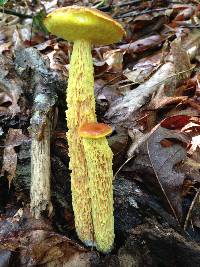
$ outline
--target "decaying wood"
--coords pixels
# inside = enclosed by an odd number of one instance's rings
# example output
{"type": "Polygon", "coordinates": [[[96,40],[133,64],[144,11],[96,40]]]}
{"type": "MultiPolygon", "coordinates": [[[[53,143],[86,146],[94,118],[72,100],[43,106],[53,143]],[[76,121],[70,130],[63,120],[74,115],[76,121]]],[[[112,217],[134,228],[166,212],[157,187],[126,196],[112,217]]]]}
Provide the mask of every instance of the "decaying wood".
{"type": "MultiPolygon", "coordinates": [[[[191,240],[191,236],[180,227],[172,216],[165,211],[163,209],[157,201],[154,195],[146,194],[144,190],[138,187],[134,181],[129,181],[119,176],[114,183],[115,209],[115,225],[116,233],[123,238],[127,237],[127,240],[124,246],[119,249],[118,254],[115,258],[115,262],[122,263],[118,266],[161,266],[168,267],[175,266],[180,267],[199,266],[200,256],[200,248],[198,244],[191,240]]],[[[110,266],[116,266],[111,264],[110,266]]]]}
{"type": "Polygon", "coordinates": [[[50,215],[52,210],[50,186],[51,169],[50,162],[50,148],[51,126],[51,113],[52,107],[55,103],[56,97],[54,89],[56,89],[49,85],[52,83],[52,79],[49,74],[49,68],[47,63],[41,58],[39,53],[34,49],[27,49],[22,51],[17,54],[16,61],[18,67],[22,67],[26,69],[28,66],[32,70],[34,77],[33,86],[35,93],[34,92],[33,109],[33,114],[32,114],[30,131],[32,139],[31,152],[31,190],[30,188],[31,196],[31,211],[34,217],[38,218],[43,211],[47,210],[50,215]]]}
{"type": "Polygon", "coordinates": [[[39,218],[41,212],[47,210],[50,214],[52,211],[51,197],[50,184],[51,171],[50,158],[50,148],[51,126],[51,119],[47,116],[44,130],[43,131],[43,137],[40,139],[33,137],[31,147],[31,190],[30,194],[31,198],[31,210],[34,217],[39,218]]]}
{"type": "Polygon", "coordinates": [[[191,266],[194,267],[198,267],[200,260],[200,246],[196,243],[190,240],[190,237],[187,235],[183,236],[176,232],[172,229],[167,227],[165,228],[159,224],[155,224],[155,222],[151,222],[149,226],[147,225],[141,229],[141,234],[142,238],[147,245],[148,249],[149,249],[153,259],[153,266],[159,266],[170,267],[168,266],[187,267],[191,266]]]}

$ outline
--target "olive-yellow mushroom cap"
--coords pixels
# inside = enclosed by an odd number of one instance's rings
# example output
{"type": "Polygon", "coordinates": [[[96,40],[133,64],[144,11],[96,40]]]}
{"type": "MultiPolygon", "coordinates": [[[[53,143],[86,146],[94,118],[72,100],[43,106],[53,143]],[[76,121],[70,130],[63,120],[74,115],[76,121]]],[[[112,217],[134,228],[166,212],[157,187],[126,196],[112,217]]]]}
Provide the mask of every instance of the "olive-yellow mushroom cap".
{"type": "Polygon", "coordinates": [[[94,122],[90,123],[86,123],[80,126],[78,130],[79,136],[85,138],[97,139],[100,138],[104,137],[112,133],[112,128],[108,125],[103,123],[99,123],[94,122]]]}
{"type": "Polygon", "coordinates": [[[88,40],[93,44],[100,44],[102,45],[115,43],[121,40],[124,35],[126,34],[121,24],[116,21],[106,14],[96,9],[76,6],[71,6],[57,9],[51,13],[45,18],[44,23],[47,29],[53,34],[66,40],[71,41],[79,40],[83,39],[88,40]]]}

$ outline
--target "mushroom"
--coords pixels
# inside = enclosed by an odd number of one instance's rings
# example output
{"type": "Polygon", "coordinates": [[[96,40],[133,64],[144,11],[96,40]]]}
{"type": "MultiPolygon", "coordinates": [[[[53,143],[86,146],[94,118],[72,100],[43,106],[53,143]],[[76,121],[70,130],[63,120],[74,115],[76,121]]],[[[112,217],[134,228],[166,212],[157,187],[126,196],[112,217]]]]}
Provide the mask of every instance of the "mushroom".
{"type": "Polygon", "coordinates": [[[94,236],[96,243],[97,249],[101,251],[106,253],[110,251],[112,247],[114,240],[114,228],[113,205],[113,194],[112,181],[113,177],[112,166],[112,152],[105,137],[111,133],[112,133],[112,129],[109,125],[102,123],[86,123],[80,127],[78,131],[83,143],[88,170],[89,184],[89,190],[91,199],[92,211],[92,218],[94,229],[94,236]]]}
{"type": "Polygon", "coordinates": [[[79,136],[82,137],[96,139],[101,138],[99,137],[104,137],[112,133],[112,128],[108,125],[104,123],[100,123],[90,122],[88,123],[86,123],[80,126],[78,130],[79,136]]]}
{"type": "Polygon", "coordinates": [[[91,197],[89,192],[88,169],[82,138],[78,134],[78,127],[83,124],[89,122],[96,122],[94,89],[93,62],[91,52],[92,44],[111,44],[119,41],[125,34],[123,27],[109,16],[95,9],[74,6],[59,8],[51,13],[45,18],[44,23],[48,30],[52,33],[66,40],[74,42],[70,65],[67,93],[67,105],[68,109],[66,113],[68,130],[67,136],[69,149],[70,162],[69,167],[71,170],[71,179],[72,201],[75,219],[75,223],[76,231],[80,239],[87,245],[94,246],[94,236],[92,216],[92,210],[91,197]]]}

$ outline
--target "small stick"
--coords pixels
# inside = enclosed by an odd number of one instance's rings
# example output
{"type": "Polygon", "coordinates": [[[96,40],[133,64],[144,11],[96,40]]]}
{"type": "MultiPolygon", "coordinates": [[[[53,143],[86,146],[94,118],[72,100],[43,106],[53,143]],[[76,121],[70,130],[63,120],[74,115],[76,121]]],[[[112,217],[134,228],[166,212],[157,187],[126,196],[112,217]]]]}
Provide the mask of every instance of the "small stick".
{"type": "Polygon", "coordinates": [[[196,203],[200,193],[200,189],[198,189],[196,193],[194,198],[193,199],[188,212],[184,223],[184,230],[186,231],[190,217],[195,204],[196,203]]]}
{"type": "Polygon", "coordinates": [[[133,1],[129,1],[125,3],[118,4],[117,7],[125,7],[125,6],[138,4],[142,2],[141,0],[131,0],[133,1]]]}
{"type": "Polygon", "coordinates": [[[13,15],[24,19],[29,18],[33,18],[33,16],[31,15],[20,13],[13,10],[2,7],[0,7],[0,12],[3,13],[13,15]]]}
{"type": "Polygon", "coordinates": [[[140,15],[149,14],[155,12],[165,11],[171,8],[158,8],[156,9],[149,9],[142,11],[138,12],[134,11],[131,11],[131,12],[120,15],[120,14],[116,16],[113,17],[115,18],[122,18],[131,17],[135,17],[140,15]]]}
{"type": "Polygon", "coordinates": [[[43,211],[47,210],[50,216],[52,210],[52,206],[50,198],[51,198],[50,187],[51,167],[50,160],[50,147],[51,125],[51,120],[49,115],[47,115],[45,125],[44,123],[43,131],[41,136],[36,135],[32,137],[31,154],[31,193],[31,205],[30,205],[32,215],[37,219],[38,219],[43,211]]]}

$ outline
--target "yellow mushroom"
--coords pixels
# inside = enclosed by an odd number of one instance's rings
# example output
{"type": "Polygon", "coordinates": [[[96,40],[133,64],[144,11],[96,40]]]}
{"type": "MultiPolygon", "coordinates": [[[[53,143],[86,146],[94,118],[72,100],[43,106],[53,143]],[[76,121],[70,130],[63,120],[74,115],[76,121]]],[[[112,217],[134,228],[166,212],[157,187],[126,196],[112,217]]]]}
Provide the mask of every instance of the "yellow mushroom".
{"type": "Polygon", "coordinates": [[[50,32],[66,40],[74,41],[73,52],[71,57],[67,93],[67,121],[68,131],[67,136],[69,149],[71,176],[72,201],[75,218],[75,224],[77,233],[80,239],[87,245],[93,245],[94,235],[91,198],[89,187],[88,174],[88,165],[86,161],[82,138],[78,136],[78,127],[84,123],[91,122],[96,122],[94,90],[93,63],[91,52],[92,44],[111,44],[120,41],[125,33],[123,27],[109,16],[95,9],[75,6],[71,6],[58,9],[49,14],[44,21],[45,25],[50,32]]]}
{"type": "Polygon", "coordinates": [[[94,235],[96,243],[97,249],[103,252],[108,252],[111,250],[114,240],[114,228],[113,205],[113,192],[112,181],[113,177],[112,166],[112,152],[105,137],[111,133],[112,129],[109,125],[101,123],[86,123],[79,128],[79,135],[82,137],[86,160],[87,162],[89,182],[89,190],[91,199],[92,209],[92,219],[94,227],[94,235]]]}

